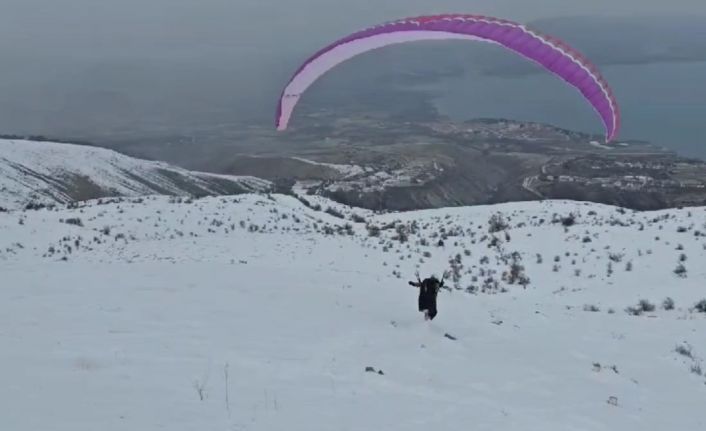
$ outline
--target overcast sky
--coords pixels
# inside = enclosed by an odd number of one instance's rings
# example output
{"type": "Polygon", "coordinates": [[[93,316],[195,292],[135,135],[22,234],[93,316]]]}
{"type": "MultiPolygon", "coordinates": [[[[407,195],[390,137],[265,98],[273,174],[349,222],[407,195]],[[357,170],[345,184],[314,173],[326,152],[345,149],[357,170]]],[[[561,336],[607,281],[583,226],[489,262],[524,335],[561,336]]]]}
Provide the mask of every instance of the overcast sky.
{"type": "Polygon", "coordinates": [[[653,14],[664,13],[687,14],[706,14],[706,1],[701,0],[394,0],[0,0],[0,49],[6,53],[77,55],[81,56],[160,55],[153,48],[166,49],[164,56],[181,48],[219,44],[237,48],[244,56],[253,51],[273,50],[272,55],[293,48],[292,44],[314,44],[376,22],[411,15],[453,11],[494,15],[521,21],[545,17],[581,14],[653,14]]]}
{"type": "Polygon", "coordinates": [[[140,122],[166,123],[165,131],[185,124],[189,118],[217,122],[225,118],[245,118],[254,113],[268,119],[279,88],[300,61],[331,40],[376,23],[408,16],[453,12],[493,15],[522,22],[543,18],[579,15],[706,15],[706,0],[0,0],[0,58],[4,61],[0,73],[0,132],[30,131],[57,134],[85,130],[138,129],[140,122]]]}

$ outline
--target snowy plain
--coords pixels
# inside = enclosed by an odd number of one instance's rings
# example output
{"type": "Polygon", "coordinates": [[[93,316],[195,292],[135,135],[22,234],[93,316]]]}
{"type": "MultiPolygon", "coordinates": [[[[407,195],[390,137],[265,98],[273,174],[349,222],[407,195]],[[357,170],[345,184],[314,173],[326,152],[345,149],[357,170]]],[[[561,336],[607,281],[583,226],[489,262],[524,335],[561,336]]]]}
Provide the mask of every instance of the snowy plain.
{"type": "Polygon", "coordinates": [[[552,201],[382,214],[339,208],[329,213],[314,210],[290,195],[250,195],[189,200],[164,197],[95,201],[71,208],[0,212],[0,429],[6,430],[443,430],[705,430],[706,378],[706,315],[693,307],[706,296],[706,207],[639,213],[602,205],[552,201]],[[416,291],[407,281],[451,268],[458,274],[439,295],[439,317],[426,323],[416,308],[416,291]],[[509,265],[515,262],[530,282],[525,286],[508,282],[509,265]],[[655,305],[655,310],[628,313],[642,298],[655,305]],[[503,228],[491,233],[489,219],[502,212],[503,228]],[[662,309],[666,297],[674,299],[675,309],[662,309]],[[673,271],[683,264],[683,277],[673,271]]]}

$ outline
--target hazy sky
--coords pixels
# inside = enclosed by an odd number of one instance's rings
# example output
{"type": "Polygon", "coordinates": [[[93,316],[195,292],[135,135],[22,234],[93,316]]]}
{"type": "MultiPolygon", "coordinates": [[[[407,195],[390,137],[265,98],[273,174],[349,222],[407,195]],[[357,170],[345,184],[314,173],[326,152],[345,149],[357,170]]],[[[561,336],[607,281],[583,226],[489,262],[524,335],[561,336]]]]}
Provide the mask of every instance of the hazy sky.
{"type": "Polygon", "coordinates": [[[301,40],[303,45],[313,44],[379,21],[410,15],[453,11],[497,15],[521,21],[544,17],[579,14],[646,14],[665,13],[706,14],[706,1],[701,0],[392,0],[0,0],[0,49],[4,53],[21,51],[27,54],[60,54],[84,56],[155,54],[152,49],[159,47],[178,51],[182,47],[218,44],[231,46],[244,55],[263,50],[283,51],[292,48],[292,43],[301,40]]]}
{"type": "Polygon", "coordinates": [[[58,134],[86,131],[135,130],[143,123],[166,130],[193,121],[199,124],[246,117],[258,111],[268,118],[280,86],[303,58],[329,41],[366,26],[399,17],[448,12],[487,14],[525,22],[540,18],[577,15],[652,15],[669,14],[706,15],[706,0],[0,0],[0,58],[4,61],[0,73],[0,132],[35,132],[58,134]]]}

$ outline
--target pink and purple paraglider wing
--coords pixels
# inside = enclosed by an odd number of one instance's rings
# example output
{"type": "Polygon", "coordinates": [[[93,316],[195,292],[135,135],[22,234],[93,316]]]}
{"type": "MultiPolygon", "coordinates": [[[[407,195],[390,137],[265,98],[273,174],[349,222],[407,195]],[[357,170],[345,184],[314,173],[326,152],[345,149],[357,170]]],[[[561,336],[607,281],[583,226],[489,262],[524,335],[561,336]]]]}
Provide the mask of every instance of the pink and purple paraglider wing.
{"type": "Polygon", "coordinates": [[[283,91],[279,102],[276,119],[277,130],[285,130],[289,124],[293,111],[303,93],[320,77],[339,64],[360,54],[376,49],[396,44],[426,40],[461,40],[482,41],[500,45],[538,64],[576,88],[599,115],[605,127],[606,141],[612,141],[618,133],[620,120],[619,108],[612,91],[595,66],[582,55],[562,41],[538,33],[520,24],[500,19],[473,15],[437,15],[398,20],[366,29],[343,38],[319,51],[307,60],[295,73],[283,91]]]}

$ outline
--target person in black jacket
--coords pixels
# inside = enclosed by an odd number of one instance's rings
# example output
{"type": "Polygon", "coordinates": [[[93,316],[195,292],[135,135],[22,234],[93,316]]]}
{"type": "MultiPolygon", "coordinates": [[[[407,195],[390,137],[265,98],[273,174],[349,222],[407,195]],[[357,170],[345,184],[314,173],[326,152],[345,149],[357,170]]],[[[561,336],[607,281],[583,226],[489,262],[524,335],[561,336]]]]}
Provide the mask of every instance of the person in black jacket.
{"type": "Polygon", "coordinates": [[[408,284],[419,288],[418,308],[420,312],[424,312],[425,320],[433,320],[437,313],[437,296],[438,292],[444,285],[443,278],[440,282],[433,274],[432,276],[422,281],[418,278],[417,282],[410,281],[408,284]]]}

